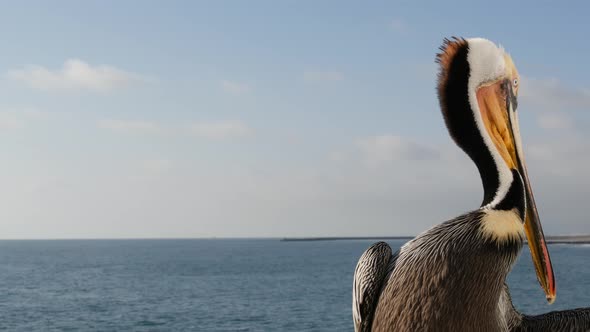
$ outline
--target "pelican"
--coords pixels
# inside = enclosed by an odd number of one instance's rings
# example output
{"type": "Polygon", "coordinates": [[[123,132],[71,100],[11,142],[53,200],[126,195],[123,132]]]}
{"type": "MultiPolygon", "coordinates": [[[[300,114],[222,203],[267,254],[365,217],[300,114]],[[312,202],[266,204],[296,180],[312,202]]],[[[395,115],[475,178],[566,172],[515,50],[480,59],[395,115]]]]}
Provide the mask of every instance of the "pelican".
{"type": "Polygon", "coordinates": [[[521,140],[517,112],[517,101],[520,79],[518,72],[509,54],[489,40],[478,38],[468,39],[455,38],[445,40],[436,59],[440,66],[437,89],[440,104],[447,128],[454,141],[477,166],[485,190],[480,208],[432,227],[404,245],[395,254],[385,242],[375,243],[363,253],[356,266],[353,285],[353,320],[356,331],[564,331],[590,331],[590,309],[580,309],[550,313],[538,316],[524,316],[513,307],[505,280],[522,248],[526,235],[539,282],[550,304],[554,301],[556,294],[555,278],[527,173],[521,140]]]}

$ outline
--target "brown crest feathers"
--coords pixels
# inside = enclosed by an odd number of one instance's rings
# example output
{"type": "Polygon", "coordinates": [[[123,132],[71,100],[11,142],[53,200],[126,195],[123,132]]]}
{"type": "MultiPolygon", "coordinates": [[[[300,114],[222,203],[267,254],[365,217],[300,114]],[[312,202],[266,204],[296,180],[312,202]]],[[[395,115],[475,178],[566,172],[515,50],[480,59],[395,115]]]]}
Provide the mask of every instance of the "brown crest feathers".
{"type": "Polygon", "coordinates": [[[462,98],[457,98],[458,94],[463,95],[466,100],[467,96],[467,89],[462,89],[462,84],[467,85],[467,81],[469,76],[467,65],[461,63],[467,61],[465,56],[468,48],[468,42],[464,38],[452,37],[451,39],[445,38],[442,45],[439,47],[440,51],[436,56],[435,62],[440,66],[438,77],[437,88],[436,88],[442,113],[451,137],[459,144],[456,136],[456,132],[451,125],[451,117],[449,113],[452,109],[457,107],[448,104],[451,102],[457,102],[462,98]],[[465,67],[463,72],[457,65],[465,67]]]}
{"type": "Polygon", "coordinates": [[[467,41],[463,38],[454,36],[450,38],[452,39],[444,38],[443,43],[439,48],[441,52],[436,55],[435,62],[440,65],[440,70],[438,76],[438,89],[440,90],[442,86],[446,83],[447,79],[448,69],[458,50],[463,47],[467,45],[467,41]]]}

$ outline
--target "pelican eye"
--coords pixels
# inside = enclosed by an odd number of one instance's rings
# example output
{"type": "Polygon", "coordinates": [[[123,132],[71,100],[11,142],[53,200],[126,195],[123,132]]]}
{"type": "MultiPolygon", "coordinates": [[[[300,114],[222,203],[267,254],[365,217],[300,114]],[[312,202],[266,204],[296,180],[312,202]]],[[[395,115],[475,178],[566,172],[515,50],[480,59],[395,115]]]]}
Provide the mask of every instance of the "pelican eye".
{"type": "Polygon", "coordinates": [[[513,86],[516,87],[518,86],[518,79],[514,79],[513,82],[513,86]]]}

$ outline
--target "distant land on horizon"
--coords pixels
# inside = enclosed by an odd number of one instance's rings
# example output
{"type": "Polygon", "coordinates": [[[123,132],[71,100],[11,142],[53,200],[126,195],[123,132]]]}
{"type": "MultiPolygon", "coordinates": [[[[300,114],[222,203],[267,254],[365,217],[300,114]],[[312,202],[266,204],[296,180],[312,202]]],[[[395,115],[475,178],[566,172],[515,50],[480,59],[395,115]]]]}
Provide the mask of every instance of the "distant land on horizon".
{"type": "MultiPolygon", "coordinates": [[[[414,238],[414,236],[367,236],[365,237],[286,237],[281,239],[281,241],[323,241],[346,240],[410,240],[414,238]]],[[[546,244],[590,244],[590,235],[556,235],[552,236],[546,236],[546,244]]]]}
{"type": "MultiPolygon", "coordinates": [[[[139,237],[87,238],[0,238],[0,242],[25,241],[147,241],[164,241],[187,240],[254,240],[258,239],[263,240],[277,240],[283,242],[339,241],[352,240],[404,240],[409,241],[416,236],[410,235],[408,236],[319,236],[297,237],[282,237],[278,236],[274,237],[200,237],[139,237]]],[[[590,244],[590,234],[580,234],[576,235],[551,235],[545,236],[547,244],[590,244]]]]}

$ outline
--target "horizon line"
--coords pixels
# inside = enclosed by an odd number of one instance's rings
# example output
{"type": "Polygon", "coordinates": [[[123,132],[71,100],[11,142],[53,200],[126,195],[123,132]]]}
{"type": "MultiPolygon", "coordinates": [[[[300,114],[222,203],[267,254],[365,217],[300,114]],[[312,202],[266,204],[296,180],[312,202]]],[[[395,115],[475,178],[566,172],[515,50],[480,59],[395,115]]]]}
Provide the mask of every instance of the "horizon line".
{"type": "MultiPolygon", "coordinates": [[[[312,241],[335,240],[376,240],[374,239],[394,240],[413,239],[418,235],[399,235],[397,236],[297,236],[293,237],[287,236],[212,236],[190,237],[75,237],[53,238],[0,238],[0,241],[76,241],[87,240],[91,241],[110,240],[199,240],[227,240],[254,239],[267,240],[295,241],[312,241]]],[[[590,233],[583,234],[555,235],[546,235],[547,240],[553,240],[580,239],[584,238],[586,241],[590,241],[590,233]]]]}

